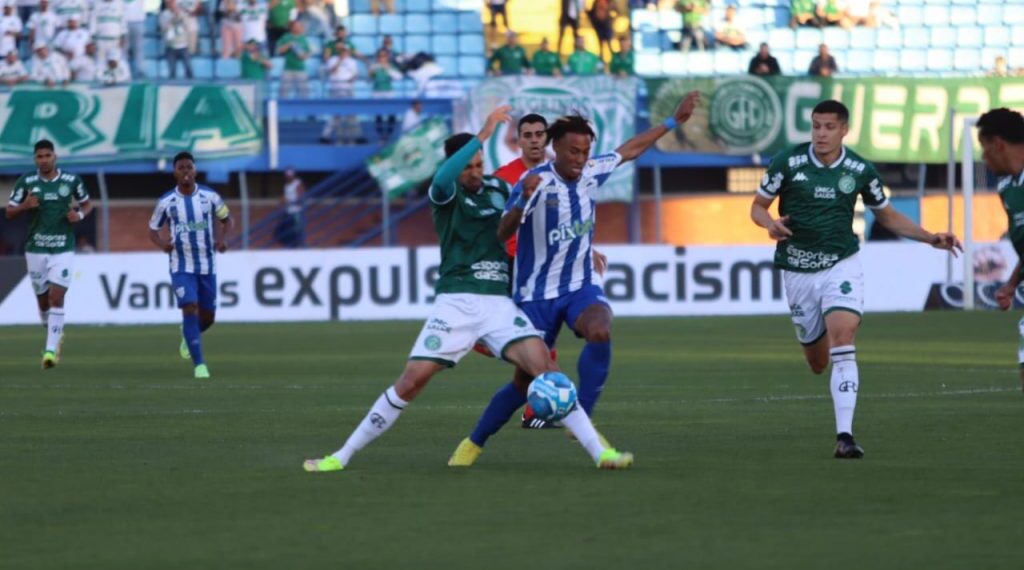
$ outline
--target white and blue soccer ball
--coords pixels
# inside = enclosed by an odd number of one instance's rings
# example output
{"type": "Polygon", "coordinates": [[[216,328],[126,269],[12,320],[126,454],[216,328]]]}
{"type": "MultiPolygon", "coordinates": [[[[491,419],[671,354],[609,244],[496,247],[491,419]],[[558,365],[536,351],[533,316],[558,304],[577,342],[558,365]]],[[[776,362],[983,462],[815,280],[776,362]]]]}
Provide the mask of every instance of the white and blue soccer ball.
{"type": "Polygon", "coordinates": [[[528,403],[537,417],[547,421],[557,421],[562,419],[572,411],[576,404],[577,398],[577,390],[572,381],[565,375],[560,372],[549,371],[540,375],[533,380],[529,386],[527,394],[528,403]]]}

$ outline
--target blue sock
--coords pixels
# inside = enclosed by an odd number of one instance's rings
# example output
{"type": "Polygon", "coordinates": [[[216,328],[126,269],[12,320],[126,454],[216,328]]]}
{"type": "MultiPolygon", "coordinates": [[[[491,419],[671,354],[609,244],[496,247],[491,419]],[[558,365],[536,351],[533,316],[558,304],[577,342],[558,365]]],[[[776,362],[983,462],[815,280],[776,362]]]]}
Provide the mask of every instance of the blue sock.
{"type": "Polygon", "coordinates": [[[611,360],[611,342],[602,343],[587,343],[582,350],[578,362],[578,377],[580,381],[578,393],[578,400],[581,406],[588,416],[592,414],[592,411],[608,377],[611,360]]]}
{"type": "Polygon", "coordinates": [[[189,315],[187,314],[183,316],[183,325],[182,332],[188,346],[193,363],[197,366],[204,363],[201,346],[199,319],[197,315],[189,315]]]}
{"type": "Polygon", "coordinates": [[[487,439],[499,431],[504,424],[508,422],[514,412],[526,404],[526,396],[515,387],[514,383],[510,382],[499,389],[495,394],[480,418],[476,427],[470,436],[470,440],[475,444],[482,447],[486,443],[487,439]]]}

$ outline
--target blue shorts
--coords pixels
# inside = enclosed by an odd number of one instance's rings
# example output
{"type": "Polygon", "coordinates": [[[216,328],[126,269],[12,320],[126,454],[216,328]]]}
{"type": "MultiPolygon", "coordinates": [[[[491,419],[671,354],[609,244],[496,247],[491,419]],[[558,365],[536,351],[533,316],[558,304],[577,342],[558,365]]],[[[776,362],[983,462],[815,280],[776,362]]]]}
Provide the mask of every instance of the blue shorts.
{"type": "Polygon", "coordinates": [[[172,288],[179,308],[192,304],[198,304],[201,309],[212,311],[216,309],[217,289],[216,274],[171,273],[172,288]]]}
{"type": "Polygon", "coordinates": [[[595,284],[591,284],[569,294],[555,299],[539,301],[523,302],[519,304],[520,309],[530,318],[534,327],[543,333],[545,343],[550,347],[554,347],[563,322],[575,332],[574,327],[576,321],[586,308],[594,304],[602,304],[610,307],[601,287],[595,284]]]}

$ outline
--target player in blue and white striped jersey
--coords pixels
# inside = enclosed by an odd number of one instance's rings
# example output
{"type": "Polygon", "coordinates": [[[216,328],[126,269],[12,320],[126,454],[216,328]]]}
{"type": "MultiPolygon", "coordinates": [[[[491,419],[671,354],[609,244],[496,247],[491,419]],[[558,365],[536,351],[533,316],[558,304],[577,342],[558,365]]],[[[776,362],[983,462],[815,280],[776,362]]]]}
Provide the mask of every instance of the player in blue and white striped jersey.
{"type": "MultiPolygon", "coordinates": [[[[590,415],[607,378],[611,360],[611,334],[612,311],[600,285],[595,282],[592,264],[595,215],[594,193],[620,164],[637,158],[663,136],[690,118],[699,101],[699,92],[693,91],[681,100],[673,117],[624,143],[611,153],[590,157],[591,147],[596,135],[586,119],[578,115],[559,118],[547,131],[555,154],[555,159],[532,170],[513,188],[498,230],[498,238],[504,241],[518,231],[513,290],[514,299],[531,320],[534,327],[542,332],[549,347],[553,347],[563,323],[587,341],[578,361],[579,404],[590,415]]],[[[525,402],[525,396],[506,386],[497,392],[484,412],[469,439],[479,449],[525,402]]],[[[520,378],[524,373],[517,369],[516,373],[520,378]]]]}
{"type": "Polygon", "coordinates": [[[175,155],[173,164],[176,187],[160,197],[149,223],[150,240],[169,255],[172,287],[183,314],[183,338],[179,351],[183,359],[192,359],[196,378],[209,378],[209,372],[202,355],[200,335],[213,324],[215,317],[217,289],[215,269],[215,251],[223,253],[226,249],[225,237],[232,225],[228,208],[220,196],[212,189],[195,184],[196,170],[193,156],[186,151],[175,155]],[[165,224],[170,230],[165,238],[161,231],[165,224]]]}

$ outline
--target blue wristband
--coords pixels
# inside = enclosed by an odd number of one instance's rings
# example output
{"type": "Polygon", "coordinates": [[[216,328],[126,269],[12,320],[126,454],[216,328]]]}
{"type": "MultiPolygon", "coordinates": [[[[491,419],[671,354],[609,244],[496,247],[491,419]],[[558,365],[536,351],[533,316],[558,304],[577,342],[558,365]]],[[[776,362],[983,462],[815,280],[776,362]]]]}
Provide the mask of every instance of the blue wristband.
{"type": "Polygon", "coordinates": [[[661,124],[671,131],[677,126],[677,122],[674,117],[670,116],[661,124]]]}

